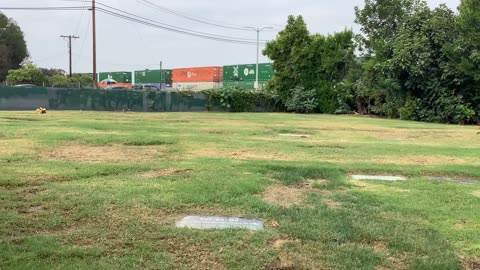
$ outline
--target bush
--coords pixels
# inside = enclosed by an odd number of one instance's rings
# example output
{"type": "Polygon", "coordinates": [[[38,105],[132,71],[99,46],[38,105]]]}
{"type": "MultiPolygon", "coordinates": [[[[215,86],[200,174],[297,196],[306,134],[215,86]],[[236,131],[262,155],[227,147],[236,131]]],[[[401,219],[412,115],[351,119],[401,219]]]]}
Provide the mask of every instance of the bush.
{"type": "Polygon", "coordinates": [[[315,89],[309,90],[305,90],[304,87],[298,86],[291,90],[291,97],[287,100],[285,105],[288,111],[292,112],[303,113],[313,113],[317,107],[318,103],[316,98],[317,94],[315,89]]]}
{"type": "Polygon", "coordinates": [[[268,111],[278,111],[281,106],[279,106],[275,96],[268,92],[250,91],[235,87],[229,87],[220,89],[202,91],[203,94],[207,95],[208,99],[208,110],[212,110],[216,107],[222,107],[225,111],[236,112],[245,112],[268,111]]]}

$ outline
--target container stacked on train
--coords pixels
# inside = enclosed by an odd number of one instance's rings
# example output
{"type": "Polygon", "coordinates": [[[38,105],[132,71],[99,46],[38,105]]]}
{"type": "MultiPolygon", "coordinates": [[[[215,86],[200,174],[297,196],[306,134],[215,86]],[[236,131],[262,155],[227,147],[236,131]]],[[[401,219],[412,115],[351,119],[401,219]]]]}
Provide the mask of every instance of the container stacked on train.
{"type": "MultiPolygon", "coordinates": [[[[256,73],[256,64],[241,64],[239,65],[231,65],[223,67],[223,73],[224,87],[237,87],[242,89],[251,90],[255,89],[256,73]]],[[[268,63],[259,64],[259,89],[265,89],[266,85],[273,77],[274,72],[272,64],[268,63]]]]}
{"type": "Polygon", "coordinates": [[[132,72],[126,71],[120,71],[116,72],[100,72],[98,75],[98,79],[100,88],[105,88],[111,86],[122,86],[127,88],[131,88],[133,83],[132,78],[132,72]]]}
{"type": "Polygon", "coordinates": [[[172,87],[172,75],[173,71],[169,69],[164,69],[160,72],[159,68],[158,70],[145,70],[135,71],[134,74],[135,85],[137,86],[148,85],[152,85],[162,89],[168,88],[172,87]]]}
{"type": "Polygon", "coordinates": [[[172,78],[173,80],[173,88],[178,90],[185,91],[198,91],[214,89],[218,89],[223,87],[223,67],[217,66],[211,66],[209,67],[202,67],[182,68],[174,69],[172,78]]]}

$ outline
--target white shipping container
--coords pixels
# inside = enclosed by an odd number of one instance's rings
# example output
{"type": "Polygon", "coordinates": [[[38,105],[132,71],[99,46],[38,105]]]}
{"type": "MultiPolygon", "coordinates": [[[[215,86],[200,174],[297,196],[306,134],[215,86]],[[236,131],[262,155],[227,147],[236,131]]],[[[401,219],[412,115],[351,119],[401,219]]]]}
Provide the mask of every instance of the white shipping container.
{"type": "Polygon", "coordinates": [[[179,90],[182,91],[198,91],[214,89],[218,89],[223,87],[223,82],[174,82],[173,85],[173,89],[179,90]]]}

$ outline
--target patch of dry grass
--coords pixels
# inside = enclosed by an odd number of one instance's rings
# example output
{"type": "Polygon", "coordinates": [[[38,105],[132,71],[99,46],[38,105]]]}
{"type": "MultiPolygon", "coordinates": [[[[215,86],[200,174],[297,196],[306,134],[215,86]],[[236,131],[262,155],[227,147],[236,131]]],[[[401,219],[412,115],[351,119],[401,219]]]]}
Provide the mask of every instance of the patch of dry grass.
{"type": "Polygon", "coordinates": [[[476,257],[472,257],[474,258],[462,258],[462,262],[464,267],[465,267],[465,270],[479,270],[480,268],[480,258],[476,257]]]}
{"type": "Polygon", "coordinates": [[[178,169],[168,168],[170,169],[154,170],[145,172],[140,175],[141,177],[146,178],[157,178],[161,177],[174,175],[185,174],[192,172],[192,170],[184,169],[178,169]]]}
{"type": "Polygon", "coordinates": [[[271,151],[263,151],[259,149],[221,149],[213,147],[205,148],[196,149],[187,156],[193,158],[203,157],[208,158],[226,158],[230,159],[251,160],[269,160],[288,161],[295,160],[299,158],[299,154],[289,154],[271,151]]]}
{"type": "Polygon", "coordinates": [[[19,154],[34,153],[36,148],[39,147],[37,143],[31,140],[27,139],[0,139],[0,155],[19,154]]]}
{"type": "Polygon", "coordinates": [[[307,197],[306,190],[302,188],[283,186],[279,185],[275,185],[267,188],[263,196],[263,200],[269,204],[277,206],[287,207],[291,207],[298,206],[302,205],[307,197]]]}
{"type": "Polygon", "coordinates": [[[168,246],[169,246],[168,250],[171,255],[174,265],[186,267],[186,266],[191,267],[191,269],[207,270],[216,269],[220,270],[227,269],[224,265],[221,259],[216,256],[217,251],[212,250],[207,247],[203,244],[198,242],[191,241],[187,241],[180,239],[172,238],[174,239],[167,239],[168,246]]]}
{"type": "MultiPolygon", "coordinates": [[[[288,208],[292,207],[301,206],[311,207],[311,205],[306,205],[305,202],[308,196],[309,192],[315,192],[326,196],[328,192],[321,190],[315,189],[315,186],[321,186],[326,184],[326,180],[312,180],[310,179],[300,184],[292,186],[286,186],[277,184],[268,187],[265,191],[262,196],[262,200],[271,205],[279,206],[288,208]]],[[[332,208],[340,208],[341,204],[325,197],[321,199],[326,205],[332,208]]]]}
{"type": "Polygon", "coordinates": [[[406,193],[410,192],[410,190],[397,187],[393,187],[381,184],[375,184],[371,182],[361,181],[354,181],[354,185],[360,189],[366,191],[372,192],[391,193],[391,192],[396,193],[406,193]]]}
{"type": "Polygon", "coordinates": [[[70,145],[67,145],[59,147],[45,156],[50,160],[74,161],[83,162],[145,162],[157,160],[162,153],[166,150],[166,146],[125,146],[121,145],[105,146],[70,145]]]}

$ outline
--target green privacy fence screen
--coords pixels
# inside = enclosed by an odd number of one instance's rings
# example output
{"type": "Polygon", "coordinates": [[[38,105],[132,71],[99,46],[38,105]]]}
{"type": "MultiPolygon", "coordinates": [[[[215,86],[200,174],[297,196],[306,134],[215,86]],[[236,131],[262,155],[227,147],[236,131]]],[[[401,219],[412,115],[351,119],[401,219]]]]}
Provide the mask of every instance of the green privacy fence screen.
{"type": "MultiPolygon", "coordinates": [[[[142,112],[190,112],[213,111],[226,111],[222,104],[212,104],[212,99],[203,93],[158,92],[149,92],[126,90],[69,89],[51,88],[28,88],[0,87],[0,110],[34,110],[39,107],[45,107],[50,110],[82,110],[105,111],[119,111],[126,110],[142,112]]],[[[259,104],[253,111],[272,111],[259,104]]]]}

